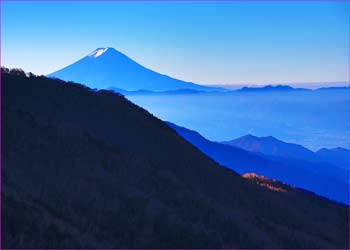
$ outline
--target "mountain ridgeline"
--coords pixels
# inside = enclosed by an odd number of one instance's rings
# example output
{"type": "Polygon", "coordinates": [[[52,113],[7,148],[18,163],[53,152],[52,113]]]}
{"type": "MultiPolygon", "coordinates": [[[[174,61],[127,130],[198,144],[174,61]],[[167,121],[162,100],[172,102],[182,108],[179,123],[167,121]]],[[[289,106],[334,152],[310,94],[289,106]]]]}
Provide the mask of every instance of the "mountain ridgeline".
{"type": "Polygon", "coordinates": [[[300,145],[291,143],[287,143],[277,139],[271,136],[265,137],[259,137],[251,135],[247,135],[230,141],[221,142],[228,145],[229,145],[238,147],[251,152],[260,153],[269,156],[280,157],[286,159],[295,158],[305,160],[312,162],[327,162],[335,165],[341,168],[347,169],[349,165],[350,161],[350,152],[348,149],[337,147],[339,148],[328,149],[324,148],[314,152],[300,145]]]}
{"type": "MultiPolygon", "coordinates": [[[[309,190],[325,197],[348,204],[349,202],[349,177],[347,165],[339,166],[330,164],[328,161],[323,162],[309,150],[299,145],[286,143],[278,140],[272,137],[260,138],[250,135],[229,142],[221,143],[210,141],[205,138],[197,132],[167,122],[169,126],[176,130],[179,135],[210,157],[219,163],[241,174],[252,172],[280,180],[292,185],[309,190]],[[306,156],[313,157],[314,161],[310,161],[306,156]]],[[[337,162],[337,157],[332,157],[327,154],[329,161],[337,162]]]]}
{"type": "Polygon", "coordinates": [[[283,188],[286,192],[270,189],[260,181],[243,178],[233,171],[219,165],[183,139],[163,122],[118,94],[103,90],[95,91],[81,85],[32,75],[27,76],[19,70],[2,69],[2,126],[3,130],[2,155],[2,248],[56,248],[247,248],[349,248],[349,210],[347,206],[325,199],[303,190],[283,188]]]}
{"type": "MultiPolygon", "coordinates": [[[[227,142],[222,142],[225,144],[237,147],[260,155],[273,161],[292,166],[296,169],[302,169],[313,173],[317,176],[321,175],[322,176],[335,179],[341,181],[343,184],[336,182],[335,191],[327,190],[331,192],[331,196],[326,195],[327,197],[339,200],[339,197],[344,196],[340,200],[346,203],[349,203],[349,178],[350,150],[338,147],[329,149],[323,148],[314,152],[300,145],[292,143],[288,143],[277,139],[271,136],[265,137],[258,137],[250,135],[247,135],[227,142]]],[[[319,186],[323,186],[326,182],[329,188],[330,181],[321,181],[319,186]]],[[[310,182],[317,183],[317,178],[310,182]]],[[[312,190],[316,192],[318,190],[312,190]]]]}

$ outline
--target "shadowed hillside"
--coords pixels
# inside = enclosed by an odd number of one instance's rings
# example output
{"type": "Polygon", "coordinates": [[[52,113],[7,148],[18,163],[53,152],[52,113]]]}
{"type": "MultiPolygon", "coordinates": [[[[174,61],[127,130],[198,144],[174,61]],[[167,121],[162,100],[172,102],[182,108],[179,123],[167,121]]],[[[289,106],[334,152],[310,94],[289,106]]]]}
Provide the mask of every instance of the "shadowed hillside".
{"type": "Polygon", "coordinates": [[[234,172],[218,165],[180,137],[164,123],[130,102],[123,97],[106,91],[95,92],[80,85],[31,75],[27,77],[23,72],[2,69],[2,126],[3,130],[2,155],[2,248],[348,248],[348,207],[324,199],[307,192],[277,192],[267,189],[241,177],[234,172]]]}

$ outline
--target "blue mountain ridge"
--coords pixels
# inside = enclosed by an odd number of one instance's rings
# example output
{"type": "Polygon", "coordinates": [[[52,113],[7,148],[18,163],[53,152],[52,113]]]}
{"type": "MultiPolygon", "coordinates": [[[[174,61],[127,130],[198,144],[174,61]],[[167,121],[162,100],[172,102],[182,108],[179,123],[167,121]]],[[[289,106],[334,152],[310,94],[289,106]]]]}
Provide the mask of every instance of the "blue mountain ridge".
{"type": "Polygon", "coordinates": [[[291,185],[302,188],[333,200],[340,201],[349,204],[348,175],[347,170],[325,163],[317,162],[311,162],[295,158],[283,158],[267,156],[261,153],[256,153],[247,151],[238,147],[208,140],[198,133],[198,132],[181,127],[169,122],[165,122],[172,128],[182,137],[200,150],[205,154],[220,164],[229,168],[241,174],[253,172],[260,175],[279,180],[291,185]]]}
{"type": "Polygon", "coordinates": [[[257,153],[261,153],[267,156],[278,157],[285,159],[296,159],[308,161],[313,162],[324,163],[326,162],[338,167],[345,169],[349,168],[350,158],[350,150],[340,147],[332,149],[328,149],[324,148],[314,152],[300,145],[292,143],[288,143],[277,139],[271,136],[263,137],[259,137],[251,135],[247,135],[230,141],[225,141],[221,143],[229,145],[238,147],[248,151],[257,153]]]}

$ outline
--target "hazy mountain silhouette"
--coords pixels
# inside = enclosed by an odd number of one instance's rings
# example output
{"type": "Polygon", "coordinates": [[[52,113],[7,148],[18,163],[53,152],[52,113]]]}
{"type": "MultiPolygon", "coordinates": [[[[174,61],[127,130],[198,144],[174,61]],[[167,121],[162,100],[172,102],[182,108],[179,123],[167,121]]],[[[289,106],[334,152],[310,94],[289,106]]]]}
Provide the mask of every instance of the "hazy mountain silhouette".
{"type": "Polygon", "coordinates": [[[315,162],[326,162],[341,168],[348,169],[349,165],[350,151],[344,148],[326,149],[322,149],[316,152],[314,152],[300,145],[291,143],[287,143],[283,141],[277,139],[271,136],[265,137],[259,137],[251,135],[248,135],[229,141],[222,142],[222,143],[241,148],[251,152],[261,153],[268,156],[272,156],[284,158],[289,158],[300,159],[315,162]]]}
{"type": "MultiPolygon", "coordinates": [[[[197,132],[176,125],[169,122],[166,123],[170,126],[175,129],[177,133],[204,153],[222,165],[227,167],[241,174],[249,172],[254,172],[261,175],[280,180],[292,185],[303,188],[329,198],[347,203],[349,202],[348,179],[348,171],[326,163],[313,162],[292,158],[271,157],[260,154],[253,153],[237,147],[207,140],[197,132]]],[[[267,140],[277,140],[269,137],[267,140]]],[[[298,153],[299,151],[293,151],[298,153]]]]}
{"type": "Polygon", "coordinates": [[[217,164],[183,139],[163,122],[119,95],[106,91],[94,91],[84,86],[32,75],[26,76],[22,71],[2,69],[2,203],[2,248],[14,249],[63,248],[94,248],[98,249],[115,248],[273,248],[349,248],[349,212],[348,207],[301,190],[294,192],[278,192],[243,178],[234,172],[217,164]]]}
{"type": "Polygon", "coordinates": [[[315,152],[316,156],[321,160],[328,163],[335,164],[340,167],[342,167],[348,169],[350,168],[350,150],[343,148],[339,147],[331,149],[323,148],[315,152]]]}
{"type": "Polygon", "coordinates": [[[321,91],[324,90],[349,90],[350,88],[349,86],[334,86],[332,87],[324,87],[316,89],[317,90],[321,91]]]}
{"type": "Polygon", "coordinates": [[[286,85],[275,85],[277,86],[269,85],[265,85],[267,86],[257,87],[243,87],[235,91],[255,92],[273,91],[307,91],[310,89],[302,88],[296,88],[286,85]]]}
{"type": "Polygon", "coordinates": [[[350,86],[340,86],[324,87],[312,89],[310,88],[304,88],[294,87],[287,85],[267,85],[263,86],[255,87],[248,86],[244,86],[238,89],[232,91],[247,92],[276,92],[295,91],[315,91],[334,90],[348,90],[350,86]]]}
{"type": "MultiPolygon", "coordinates": [[[[132,91],[128,91],[121,89],[113,87],[111,87],[107,90],[111,90],[113,91],[121,94],[126,96],[139,95],[192,95],[204,93],[209,93],[206,91],[202,91],[191,89],[183,89],[164,91],[158,91],[142,90],[132,91]]],[[[216,91],[211,91],[211,93],[219,93],[216,91]]]]}
{"type": "Polygon", "coordinates": [[[288,158],[289,157],[294,157],[304,159],[311,159],[314,157],[314,153],[310,150],[302,146],[295,144],[291,143],[287,143],[277,139],[271,136],[263,137],[259,137],[251,135],[247,135],[230,141],[226,141],[222,142],[222,143],[237,147],[253,152],[257,152],[262,153],[266,155],[276,156],[288,158]]]}
{"type": "Polygon", "coordinates": [[[220,88],[215,88],[207,87],[184,81],[172,78],[166,75],[160,74],[144,67],[117,50],[107,47],[109,48],[99,48],[89,54],[76,62],[64,68],[50,74],[47,76],[69,81],[79,82],[92,88],[103,89],[116,88],[128,91],[146,90],[151,91],[168,91],[182,89],[200,90],[207,91],[217,90],[220,88]]]}

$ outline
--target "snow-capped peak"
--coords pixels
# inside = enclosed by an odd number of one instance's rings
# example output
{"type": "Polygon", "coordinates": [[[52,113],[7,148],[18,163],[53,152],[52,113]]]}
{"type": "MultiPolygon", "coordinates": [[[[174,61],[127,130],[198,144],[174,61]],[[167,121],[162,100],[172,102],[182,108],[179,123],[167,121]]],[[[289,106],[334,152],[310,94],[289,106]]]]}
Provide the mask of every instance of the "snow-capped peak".
{"type": "Polygon", "coordinates": [[[90,53],[88,56],[96,58],[100,56],[106,52],[109,48],[107,47],[105,48],[99,48],[90,53]]]}

